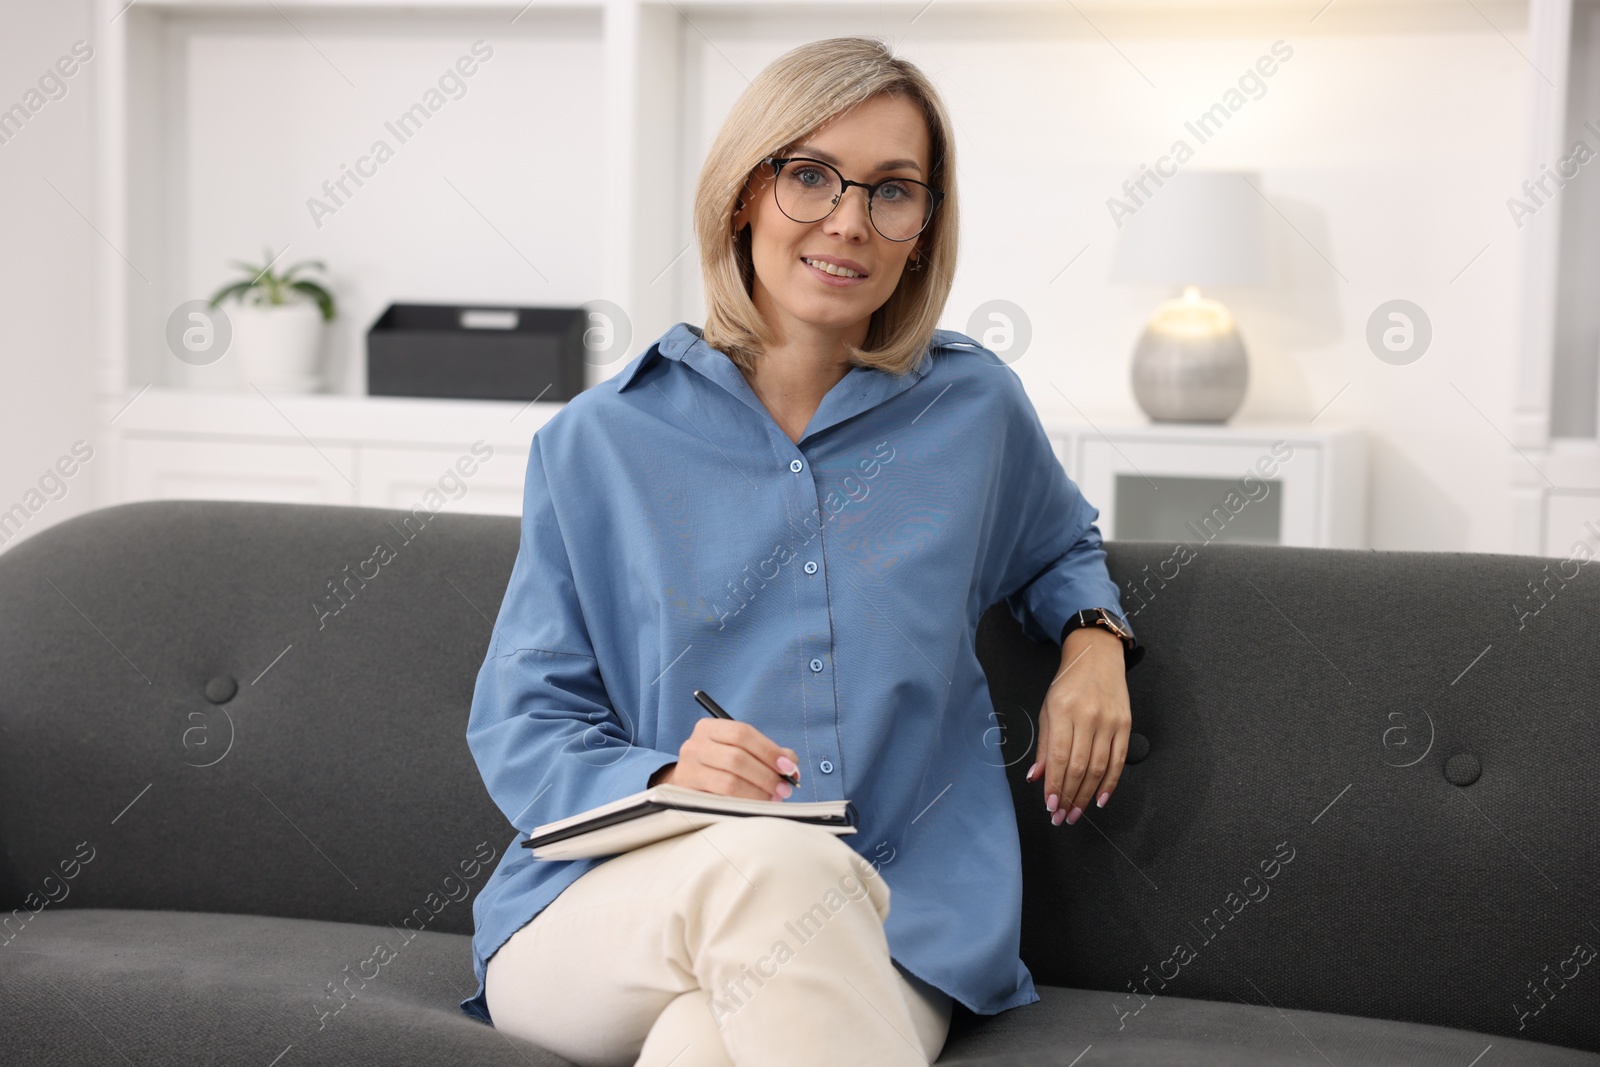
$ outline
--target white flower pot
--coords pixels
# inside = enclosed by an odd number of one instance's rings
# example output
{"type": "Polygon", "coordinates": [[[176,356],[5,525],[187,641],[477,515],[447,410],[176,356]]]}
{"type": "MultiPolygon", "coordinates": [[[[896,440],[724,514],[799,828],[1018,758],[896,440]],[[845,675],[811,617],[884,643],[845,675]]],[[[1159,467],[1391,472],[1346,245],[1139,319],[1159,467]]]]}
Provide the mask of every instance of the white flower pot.
{"type": "Polygon", "coordinates": [[[319,353],[323,322],[320,310],[313,302],[277,305],[228,304],[226,308],[232,325],[233,335],[229,353],[237,359],[240,376],[248,384],[311,393],[320,387],[319,353]]]}

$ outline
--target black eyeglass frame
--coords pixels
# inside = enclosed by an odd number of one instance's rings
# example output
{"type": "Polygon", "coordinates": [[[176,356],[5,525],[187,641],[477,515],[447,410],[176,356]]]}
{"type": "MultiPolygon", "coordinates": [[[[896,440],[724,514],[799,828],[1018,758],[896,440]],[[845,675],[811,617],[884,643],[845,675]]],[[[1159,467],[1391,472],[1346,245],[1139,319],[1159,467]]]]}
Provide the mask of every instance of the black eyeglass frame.
{"type": "Polygon", "coordinates": [[[867,193],[869,218],[875,231],[886,239],[898,243],[913,240],[924,232],[932,221],[937,208],[944,198],[945,193],[920,180],[900,177],[886,178],[874,183],[865,183],[845,178],[837,167],[812,157],[765,157],[759,162],[773,166],[774,200],[785,217],[803,224],[819,222],[831,215],[841,201],[845,192],[852,186],[863,188],[867,193]],[[788,214],[777,201],[776,180],[784,165],[801,161],[825,167],[834,173],[841,183],[840,190],[828,212],[815,220],[798,220],[788,214]],[[925,220],[917,232],[905,238],[892,238],[882,232],[872,217],[872,207],[877,191],[882,186],[894,182],[910,182],[921,185],[930,193],[931,203],[925,220]]]}

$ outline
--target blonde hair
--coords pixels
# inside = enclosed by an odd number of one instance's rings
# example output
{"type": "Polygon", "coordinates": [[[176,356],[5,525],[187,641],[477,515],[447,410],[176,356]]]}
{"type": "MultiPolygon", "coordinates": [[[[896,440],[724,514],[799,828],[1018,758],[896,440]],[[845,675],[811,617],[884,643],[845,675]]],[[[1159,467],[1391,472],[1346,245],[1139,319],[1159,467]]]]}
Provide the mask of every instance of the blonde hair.
{"type": "Polygon", "coordinates": [[[847,346],[848,362],[902,375],[914,368],[926,351],[949,293],[957,252],[958,224],[953,129],[937,89],[914,63],[893,57],[886,42],[874,37],[840,37],[812,42],[792,49],[768,65],[736,100],[708,153],[699,175],[694,213],[707,309],[702,338],[746,371],[776,336],[749,296],[754,274],[748,225],[736,237],[730,229],[738,195],[760,161],[783,150],[838,115],[884,93],[904,95],[919,105],[928,127],[931,159],[928,183],[946,194],[921,238],[922,270],[904,272],[887,302],[873,312],[862,347],[847,346]]]}

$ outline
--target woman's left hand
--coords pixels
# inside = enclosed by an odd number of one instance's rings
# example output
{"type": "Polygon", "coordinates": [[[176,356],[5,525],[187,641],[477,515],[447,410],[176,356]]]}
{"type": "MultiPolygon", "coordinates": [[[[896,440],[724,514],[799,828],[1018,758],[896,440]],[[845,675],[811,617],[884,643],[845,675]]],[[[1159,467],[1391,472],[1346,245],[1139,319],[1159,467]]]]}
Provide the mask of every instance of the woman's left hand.
{"type": "Polygon", "coordinates": [[[1062,668],[1048,690],[1040,712],[1036,760],[1026,776],[1027,781],[1042,780],[1046,804],[1053,823],[1075,822],[1092,800],[1103,807],[1113,793],[1125,761],[1131,727],[1131,709],[1126,681],[1124,648],[1121,639],[1100,627],[1081,627],[1069,632],[1062,648],[1062,668]]]}

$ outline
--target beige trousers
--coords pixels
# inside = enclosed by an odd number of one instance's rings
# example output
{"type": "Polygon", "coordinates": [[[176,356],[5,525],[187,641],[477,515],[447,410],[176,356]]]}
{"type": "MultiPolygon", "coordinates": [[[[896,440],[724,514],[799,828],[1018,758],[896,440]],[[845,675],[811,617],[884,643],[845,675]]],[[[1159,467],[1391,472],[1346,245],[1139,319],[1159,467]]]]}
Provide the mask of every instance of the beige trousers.
{"type": "Polygon", "coordinates": [[[810,1064],[924,1067],[937,1059],[949,1030],[950,996],[900,969],[891,959],[882,924],[889,911],[890,889],[870,863],[835,834],[784,819],[753,817],[719,823],[612,857],[584,874],[506,942],[487,962],[486,1000],[496,1028],[539,1044],[583,1066],[710,1067],[810,1064]]]}

